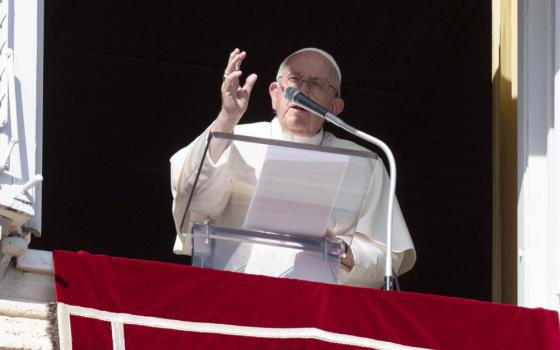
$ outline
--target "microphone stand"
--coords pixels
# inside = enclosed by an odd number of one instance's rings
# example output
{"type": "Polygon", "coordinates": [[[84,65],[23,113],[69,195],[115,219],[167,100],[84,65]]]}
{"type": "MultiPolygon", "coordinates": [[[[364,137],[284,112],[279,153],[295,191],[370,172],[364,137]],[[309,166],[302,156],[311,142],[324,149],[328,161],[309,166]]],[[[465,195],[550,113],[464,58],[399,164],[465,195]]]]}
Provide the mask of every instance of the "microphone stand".
{"type": "Polygon", "coordinates": [[[362,139],[379,147],[387,155],[390,171],[390,189],[388,202],[387,221],[386,263],[385,267],[384,290],[396,290],[396,280],[392,271],[392,233],[393,205],[395,196],[396,182],[396,163],[393,154],[388,146],[382,141],[355,128],[349,125],[336,116],[328,111],[311,99],[306,96],[297,89],[292,87],[287,87],[284,92],[284,96],[291,102],[295,103],[301,107],[323,118],[327,121],[362,139]]]}
{"type": "Polygon", "coordinates": [[[392,152],[388,146],[382,141],[349,125],[332,113],[328,112],[324,115],[321,115],[309,109],[308,110],[322,117],[327,121],[362,139],[379,147],[386,155],[388,159],[390,171],[390,184],[387,217],[387,231],[386,254],[386,259],[384,283],[384,290],[395,290],[395,278],[392,271],[392,239],[393,205],[395,196],[396,182],[396,163],[392,152]]]}

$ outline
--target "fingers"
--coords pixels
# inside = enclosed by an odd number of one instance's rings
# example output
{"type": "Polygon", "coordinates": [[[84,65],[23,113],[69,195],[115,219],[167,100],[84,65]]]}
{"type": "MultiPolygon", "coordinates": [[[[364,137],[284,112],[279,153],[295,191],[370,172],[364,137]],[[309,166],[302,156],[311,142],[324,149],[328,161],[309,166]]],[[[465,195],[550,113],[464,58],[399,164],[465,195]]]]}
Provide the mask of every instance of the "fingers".
{"type": "Polygon", "coordinates": [[[325,234],[326,239],[327,238],[332,239],[336,237],[335,233],[330,229],[328,227],[325,234]]]}
{"type": "Polygon", "coordinates": [[[228,63],[224,72],[224,76],[228,76],[232,73],[240,70],[242,62],[245,58],[246,56],[246,52],[244,51],[240,52],[240,51],[237,47],[235,50],[231,52],[228,61],[228,63]]]}
{"type": "Polygon", "coordinates": [[[224,76],[224,82],[228,83],[232,82],[237,79],[242,75],[242,71],[238,70],[224,76]]]}
{"type": "Polygon", "coordinates": [[[230,73],[231,73],[232,63],[233,60],[235,56],[239,54],[240,52],[238,48],[235,48],[230,54],[228,58],[228,62],[227,62],[225,71],[223,72],[227,74],[230,73]]]}
{"type": "Polygon", "coordinates": [[[255,83],[257,79],[257,75],[256,74],[252,74],[247,77],[244,86],[241,88],[248,94],[250,94],[255,83]]]}
{"type": "Polygon", "coordinates": [[[238,70],[226,75],[224,75],[224,80],[222,86],[222,88],[226,90],[231,89],[237,90],[237,88],[239,85],[239,79],[242,75],[242,71],[238,70]]]}
{"type": "Polygon", "coordinates": [[[242,114],[246,110],[250,95],[257,79],[257,74],[252,74],[247,77],[243,85],[240,82],[242,72],[240,69],[242,63],[246,56],[246,52],[236,48],[230,54],[227,67],[224,72],[224,78],[221,89],[222,93],[222,109],[227,111],[231,114],[233,112],[242,114]]]}

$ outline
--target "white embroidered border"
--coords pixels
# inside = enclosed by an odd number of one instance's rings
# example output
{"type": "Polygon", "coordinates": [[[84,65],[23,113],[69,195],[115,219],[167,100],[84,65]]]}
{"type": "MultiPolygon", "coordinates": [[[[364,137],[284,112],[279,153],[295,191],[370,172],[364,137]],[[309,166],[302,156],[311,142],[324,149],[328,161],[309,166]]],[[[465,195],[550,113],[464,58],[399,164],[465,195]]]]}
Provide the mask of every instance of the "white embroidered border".
{"type": "Polygon", "coordinates": [[[124,350],[125,346],[123,325],[127,324],[184,331],[250,337],[288,339],[293,338],[300,339],[312,339],[339,344],[379,350],[427,350],[424,348],[414,347],[362,337],[325,331],[317,328],[273,328],[241,326],[224,324],[182,321],[162,318],[136,315],[124,313],[117,313],[65,304],[58,302],[58,319],[61,350],[72,350],[72,339],[70,327],[70,316],[73,315],[111,322],[114,350],[124,350]]]}
{"type": "Polygon", "coordinates": [[[112,340],[113,350],[125,350],[124,326],[123,323],[117,322],[111,322],[112,338],[112,340]]]}

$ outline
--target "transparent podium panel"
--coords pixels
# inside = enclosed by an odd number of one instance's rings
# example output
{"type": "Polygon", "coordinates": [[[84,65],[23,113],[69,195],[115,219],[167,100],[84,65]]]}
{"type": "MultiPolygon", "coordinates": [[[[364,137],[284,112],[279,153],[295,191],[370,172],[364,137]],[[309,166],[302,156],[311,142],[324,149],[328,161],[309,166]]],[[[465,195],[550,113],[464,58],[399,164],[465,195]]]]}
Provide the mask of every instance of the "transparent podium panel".
{"type": "Polygon", "coordinates": [[[340,284],[339,268],[342,245],[340,239],[334,238],[313,239],[296,235],[278,234],[270,232],[245,230],[214,226],[205,224],[194,224],[193,229],[193,240],[194,246],[192,260],[193,265],[207,268],[279,277],[284,277],[335,284],[340,284]]]}
{"type": "Polygon", "coordinates": [[[312,145],[222,133],[211,133],[196,175],[189,179],[190,195],[184,218],[193,236],[193,265],[250,273],[282,277],[289,277],[339,283],[340,243],[343,239],[350,246],[357,222],[369,204],[367,200],[373,185],[373,173],[378,160],[375,153],[362,149],[347,149],[312,145]]]}

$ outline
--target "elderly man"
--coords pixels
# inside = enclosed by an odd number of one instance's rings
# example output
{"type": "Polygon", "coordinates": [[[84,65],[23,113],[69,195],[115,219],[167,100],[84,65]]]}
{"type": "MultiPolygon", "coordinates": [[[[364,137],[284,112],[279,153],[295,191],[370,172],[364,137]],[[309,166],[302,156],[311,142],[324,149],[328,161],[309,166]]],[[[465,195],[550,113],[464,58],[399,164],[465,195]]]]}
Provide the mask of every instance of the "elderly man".
{"type": "MultiPolygon", "coordinates": [[[[222,132],[335,147],[362,150],[362,147],[352,142],[340,139],[322,129],[323,119],[291,103],[284,96],[284,89],[289,86],[296,87],[332,113],[336,115],[343,111],[344,103],[340,94],[341,72],[334,58],[325,51],[315,48],[305,48],[292,53],[280,64],[276,81],[270,83],[268,89],[276,116],[271,122],[237,125],[247,109],[252,89],[257,79],[255,74],[248,75],[244,84],[240,83],[242,62],[246,57],[246,52],[236,49],[230,54],[221,88],[222,105],[219,114],[207,130],[189,145],[178,152],[171,159],[171,181],[174,200],[173,211],[178,235],[174,249],[177,254],[190,254],[192,248],[189,228],[181,226],[192,181],[203,153],[209,132],[222,132]]],[[[381,287],[383,283],[385,260],[385,239],[388,190],[388,174],[380,161],[375,168],[373,184],[368,207],[352,231],[354,239],[345,241],[350,243],[345,258],[341,260],[342,283],[349,285],[372,287],[381,287]]],[[[199,181],[210,183],[215,187],[228,186],[228,165],[242,163],[244,157],[252,157],[239,150],[231,151],[236,145],[223,142],[213,142],[199,181]]],[[[393,265],[396,273],[401,274],[411,269],[414,264],[416,255],[408,230],[397,201],[395,201],[393,224],[393,265]]],[[[209,195],[204,201],[207,218],[223,223],[228,221],[223,200],[209,195]]],[[[347,232],[334,232],[342,237],[346,237],[347,232]]]]}

